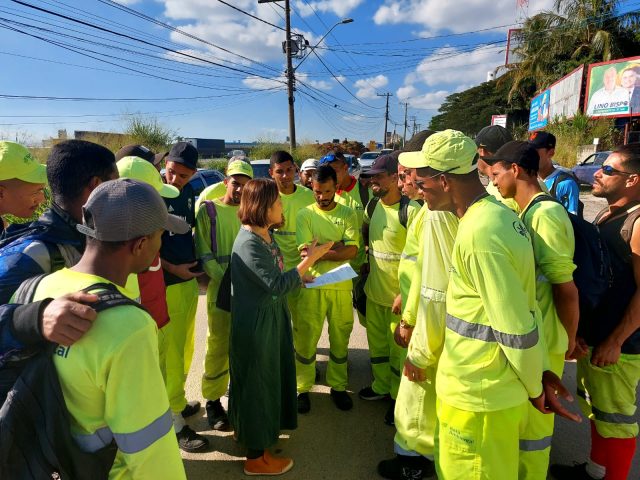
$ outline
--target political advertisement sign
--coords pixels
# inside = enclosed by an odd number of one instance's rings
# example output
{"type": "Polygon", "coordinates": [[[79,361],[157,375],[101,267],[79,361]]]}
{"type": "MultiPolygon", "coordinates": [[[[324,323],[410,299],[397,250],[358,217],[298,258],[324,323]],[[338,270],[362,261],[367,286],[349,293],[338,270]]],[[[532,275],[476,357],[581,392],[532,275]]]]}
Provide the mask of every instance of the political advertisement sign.
{"type": "Polygon", "coordinates": [[[586,115],[593,117],[616,117],[640,115],[640,56],[599,63],[589,65],[587,86],[584,107],[586,115]]]}
{"type": "Polygon", "coordinates": [[[582,88],[582,82],[584,70],[584,66],[581,66],[576,69],[553,84],[549,87],[550,93],[549,117],[552,121],[557,118],[572,119],[580,108],[580,96],[582,88]]]}
{"type": "Polygon", "coordinates": [[[543,128],[548,124],[549,120],[550,93],[549,89],[543,91],[532,99],[530,108],[529,127],[529,131],[539,130],[543,128]]]}

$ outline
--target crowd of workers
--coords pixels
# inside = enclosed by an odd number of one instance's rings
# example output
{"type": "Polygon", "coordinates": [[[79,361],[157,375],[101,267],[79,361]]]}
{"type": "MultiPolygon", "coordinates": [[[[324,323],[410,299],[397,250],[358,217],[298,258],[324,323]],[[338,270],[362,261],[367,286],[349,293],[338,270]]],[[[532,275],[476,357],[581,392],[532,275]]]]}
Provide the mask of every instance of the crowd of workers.
{"type": "Polygon", "coordinates": [[[208,331],[202,389],[208,423],[213,430],[230,431],[247,450],[246,475],[279,475],[292,469],[294,460],[270,454],[282,430],[297,427],[297,415],[311,412],[310,392],[317,380],[316,353],[325,319],[330,347],[326,378],[335,407],[346,412],[353,407],[348,378],[348,346],[355,315],[366,329],[373,381],[357,393],[362,400],[390,402],[383,421],[395,427],[394,458],[380,462],[377,473],[388,479],[420,479],[436,474],[441,479],[547,479],[555,413],[579,422],[559,400],[570,396],[561,380],[566,359],[578,360],[578,402],[591,424],[591,452],[585,464],[550,466],[555,479],[627,479],[639,428],[634,418],[640,370],[640,225],[640,147],[618,147],[595,175],[593,194],[609,202],[596,220],[611,259],[612,285],[590,316],[582,315],[574,274],[575,235],[570,216],[581,214],[578,186],[572,177],[552,163],[556,138],[545,132],[534,133],[527,142],[515,141],[504,127],[489,126],[472,139],[455,130],[418,132],[400,151],[380,156],[358,179],[349,175],[349,161],[338,151],[297,166],[289,152],[272,154],[268,179],[255,179],[248,159],[235,157],[228,162],[225,181],[206,188],[197,199],[188,183],[197,168],[198,150],[186,141],[175,144],[168,153],[156,155],[142,145],[129,145],[115,154],[89,141],[67,140],[52,147],[45,169],[19,144],[0,141],[0,213],[28,218],[43,201],[47,183],[53,204],[33,225],[5,225],[0,244],[0,401],[4,401],[20,373],[20,365],[47,343],[57,344],[54,360],[76,443],[87,453],[118,446],[108,478],[185,478],[180,451],[207,451],[209,441],[190,427],[187,420],[201,410],[201,403],[185,398],[185,382],[191,366],[199,283],[207,282],[208,331]],[[144,306],[144,310],[127,304],[96,313],[94,285],[107,283],[144,306]],[[313,279],[347,263],[359,276],[313,288],[313,279]],[[32,290],[28,303],[18,304],[27,282],[32,290]],[[229,412],[220,400],[228,392],[229,412]]]}

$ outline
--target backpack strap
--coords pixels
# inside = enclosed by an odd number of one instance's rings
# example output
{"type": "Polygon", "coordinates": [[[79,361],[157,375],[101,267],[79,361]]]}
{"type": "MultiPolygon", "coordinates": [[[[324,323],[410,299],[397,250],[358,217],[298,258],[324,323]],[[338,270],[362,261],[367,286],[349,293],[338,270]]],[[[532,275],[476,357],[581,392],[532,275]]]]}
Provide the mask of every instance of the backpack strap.
{"type": "Polygon", "coordinates": [[[60,270],[66,266],[65,260],[57,244],[45,241],[43,242],[47,249],[49,254],[50,261],[51,267],[50,272],[54,272],[60,270]]]}
{"type": "Polygon", "coordinates": [[[368,188],[363,187],[361,183],[357,180],[357,181],[361,203],[363,207],[363,208],[367,206],[369,202],[369,193],[368,188]]]}
{"type": "Polygon", "coordinates": [[[139,303],[127,297],[119,291],[114,284],[106,283],[102,282],[91,285],[81,290],[86,293],[92,293],[98,296],[98,301],[93,303],[89,304],[96,312],[100,312],[112,308],[120,306],[134,306],[148,313],[146,309],[139,303]]]}
{"type": "Polygon", "coordinates": [[[542,194],[544,195],[539,195],[533,199],[522,213],[521,216],[523,220],[530,209],[535,205],[543,201],[552,201],[556,203],[559,203],[557,199],[552,196],[547,194],[542,194]]]}
{"type": "Polygon", "coordinates": [[[633,232],[633,228],[636,220],[640,217],[640,203],[630,209],[627,217],[624,222],[620,233],[623,240],[628,244],[630,244],[631,238],[633,232]]]}
{"type": "Polygon", "coordinates": [[[374,196],[374,197],[370,199],[366,205],[366,212],[369,219],[371,221],[374,212],[379,200],[379,198],[374,196]]]}
{"type": "Polygon", "coordinates": [[[399,219],[400,224],[406,229],[408,224],[408,209],[410,200],[406,195],[401,195],[399,209],[398,213],[399,219]]]}
{"type": "Polygon", "coordinates": [[[217,259],[217,235],[216,231],[217,217],[217,211],[214,202],[210,200],[205,200],[204,204],[211,223],[210,237],[211,241],[211,249],[213,254],[217,259]]]}
{"type": "Polygon", "coordinates": [[[557,186],[560,182],[567,179],[571,179],[579,185],[577,181],[575,176],[571,173],[563,170],[559,170],[559,172],[554,179],[551,187],[549,193],[554,197],[556,196],[556,192],[557,186]]]}
{"type": "Polygon", "coordinates": [[[39,284],[48,274],[42,274],[29,278],[22,282],[16,291],[13,297],[13,303],[20,304],[27,304],[32,302],[36,291],[39,284]]]}

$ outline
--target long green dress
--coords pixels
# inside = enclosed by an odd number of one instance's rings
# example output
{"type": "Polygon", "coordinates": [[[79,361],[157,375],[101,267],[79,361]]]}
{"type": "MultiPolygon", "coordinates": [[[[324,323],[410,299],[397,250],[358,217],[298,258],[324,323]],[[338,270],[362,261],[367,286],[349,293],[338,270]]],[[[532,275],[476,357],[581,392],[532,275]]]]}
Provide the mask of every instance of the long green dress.
{"type": "Polygon", "coordinates": [[[297,405],[294,354],[290,316],[285,295],[301,286],[301,282],[298,272],[294,269],[283,273],[284,265],[280,249],[272,236],[270,245],[258,235],[241,228],[233,246],[231,264],[232,299],[231,304],[230,365],[230,382],[229,419],[237,435],[238,441],[250,449],[259,450],[265,449],[275,444],[282,429],[295,429],[297,425],[297,405]]]}

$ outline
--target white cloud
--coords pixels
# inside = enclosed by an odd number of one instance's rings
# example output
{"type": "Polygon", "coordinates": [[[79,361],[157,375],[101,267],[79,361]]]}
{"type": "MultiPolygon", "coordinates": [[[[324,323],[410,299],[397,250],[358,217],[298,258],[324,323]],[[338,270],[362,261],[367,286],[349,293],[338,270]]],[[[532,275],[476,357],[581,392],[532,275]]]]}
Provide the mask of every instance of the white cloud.
{"type": "Polygon", "coordinates": [[[253,89],[260,90],[275,88],[284,89],[286,88],[286,85],[281,82],[284,81],[284,77],[271,79],[254,76],[250,76],[242,80],[242,83],[246,86],[253,89]]]}
{"type": "Polygon", "coordinates": [[[296,77],[304,83],[317,89],[327,91],[333,88],[334,83],[323,80],[314,80],[310,79],[306,73],[296,73],[296,77]]]}
{"type": "MultiPolygon", "coordinates": [[[[455,2],[447,2],[439,0],[385,0],[384,4],[374,13],[374,22],[379,25],[408,23],[422,25],[428,30],[438,31],[447,30],[457,33],[515,23],[517,13],[515,2],[510,2],[491,0],[470,0],[455,2]]],[[[530,0],[527,15],[532,16],[542,10],[552,8],[554,0],[530,0]]]]}
{"type": "Polygon", "coordinates": [[[442,90],[437,90],[439,91],[430,92],[423,94],[414,96],[406,100],[411,108],[421,109],[428,110],[435,110],[439,109],[445,98],[453,92],[442,90]]]}
{"type": "MultiPolygon", "coordinates": [[[[222,3],[208,0],[162,0],[165,9],[164,14],[171,24],[188,33],[216,45],[249,58],[263,62],[285,60],[281,45],[284,38],[283,31],[252,18],[222,3]]],[[[254,0],[234,0],[233,5],[277,26],[284,27],[284,20],[278,15],[279,9],[268,4],[259,4],[254,0]]],[[[226,61],[230,60],[243,64],[250,63],[235,55],[227,53],[216,47],[187,37],[177,32],[171,32],[171,40],[187,45],[196,50],[226,61]]],[[[316,38],[313,34],[301,31],[311,43],[316,38]]]]}
{"type": "Polygon", "coordinates": [[[388,78],[381,74],[374,77],[361,79],[357,80],[354,84],[355,88],[357,88],[356,95],[357,97],[362,99],[367,98],[371,99],[376,98],[377,89],[380,89],[388,84],[388,78]]]}
{"type": "Polygon", "coordinates": [[[295,10],[303,16],[309,16],[313,14],[313,10],[319,13],[333,13],[339,17],[343,17],[359,6],[365,0],[328,0],[308,1],[304,2],[300,0],[295,1],[295,10]]]}

